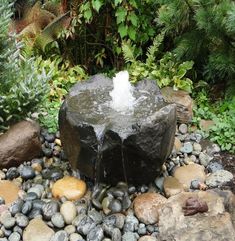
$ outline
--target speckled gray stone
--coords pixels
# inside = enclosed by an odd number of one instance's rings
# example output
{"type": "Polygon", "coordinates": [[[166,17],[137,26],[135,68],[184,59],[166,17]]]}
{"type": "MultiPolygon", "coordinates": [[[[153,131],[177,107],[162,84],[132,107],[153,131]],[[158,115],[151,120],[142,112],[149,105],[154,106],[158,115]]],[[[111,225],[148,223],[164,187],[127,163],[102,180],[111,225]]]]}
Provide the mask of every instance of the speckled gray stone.
{"type": "Polygon", "coordinates": [[[58,228],[63,228],[65,224],[64,219],[61,213],[58,212],[56,213],[51,217],[51,221],[54,226],[58,228]]]}
{"type": "Polygon", "coordinates": [[[122,236],[122,241],[137,241],[139,237],[137,233],[127,232],[122,236]]]}
{"type": "Polygon", "coordinates": [[[233,178],[233,174],[230,172],[226,170],[219,170],[213,173],[209,176],[206,179],[205,183],[210,187],[215,187],[220,186],[232,180],[233,178]]]}
{"type": "Polygon", "coordinates": [[[184,147],[181,147],[180,151],[184,153],[188,153],[186,154],[192,153],[193,149],[192,143],[190,142],[185,142],[183,146],[184,147]]]}

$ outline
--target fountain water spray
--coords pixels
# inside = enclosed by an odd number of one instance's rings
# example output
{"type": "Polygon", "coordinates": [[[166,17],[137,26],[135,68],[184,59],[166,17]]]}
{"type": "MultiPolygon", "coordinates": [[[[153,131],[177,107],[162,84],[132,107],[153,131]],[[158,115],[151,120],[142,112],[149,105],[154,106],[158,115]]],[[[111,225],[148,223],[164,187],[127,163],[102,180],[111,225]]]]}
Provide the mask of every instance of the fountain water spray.
{"type": "Polygon", "coordinates": [[[117,73],[115,77],[113,79],[113,90],[109,93],[112,98],[111,104],[110,104],[113,109],[119,112],[127,113],[128,112],[132,112],[134,108],[135,101],[135,97],[133,95],[133,87],[132,87],[130,82],[129,81],[129,73],[126,71],[122,71],[118,73],[117,73]]]}

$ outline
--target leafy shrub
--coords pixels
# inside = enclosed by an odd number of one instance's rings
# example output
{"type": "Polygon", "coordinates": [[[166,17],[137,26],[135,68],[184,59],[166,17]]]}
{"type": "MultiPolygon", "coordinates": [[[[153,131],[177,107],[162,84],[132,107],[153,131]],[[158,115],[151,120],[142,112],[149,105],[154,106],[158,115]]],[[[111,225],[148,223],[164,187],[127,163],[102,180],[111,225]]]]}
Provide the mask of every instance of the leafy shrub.
{"type": "Polygon", "coordinates": [[[34,111],[45,95],[45,92],[47,88],[47,81],[48,77],[44,71],[39,71],[37,70],[33,59],[24,60],[20,54],[21,43],[17,43],[14,36],[8,36],[8,31],[11,15],[11,9],[12,5],[8,3],[8,0],[0,0],[0,54],[0,124],[0,128],[6,128],[10,124],[15,122],[27,116],[30,112],[34,111]]]}
{"type": "Polygon", "coordinates": [[[193,122],[198,125],[201,119],[213,120],[215,124],[209,129],[209,133],[207,134],[211,140],[218,143],[223,151],[229,151],[235,154],[235,97],[230,97],[226,98],[222,101],[218,101],[214,103],[210,103],[207,92],[204,88],[196,94],[196,102],[197,106],[194,111],[195,114],[193,122]]]}
{"type": "Polygon", "coordinates": [[[160,7],[157,12],[157,21],[168,37],[168,41],[172,41],[171,48],[177,56],[179,58],[184,61],[187,60],[193,60],[195,63],[195,67],[199,76],[204,79],[211,82],[220,81],[234,81],[235,75],[235,50],[234,46],[235,30],[235,23],[234,19],[235,13],[235,2],[232,0],[198,0],[194,1],[182,0],[159,0],[160,7]]]}
{"type": "Polygon", "coordinates": [[[38,69],[44,69],[46,73],[50,74],[50,77],[48,81],[50,88],[46,95],[46,99],[40,107],[39,118],[40,123],[44,126],[51,132],[55,132],[58,128],[58,112],[63,101],[65,96],[71,87],[77,82],[85,79],[88,77],[85,71],[82,67],[78,66],[70,67],[68,62],[64,62],[61,57],[56,56],[50,59],[44,60],[40,56],[36,62],[38,69]]]}
{"type": "Polygon", "coordinates": [[[138,55],[135,56],[135,46],[131,45],[130,42],[124,42],[122,46],[124,57],[127,63],[130,63],[128,67],[132,82],[135,82],[141,79],[146,78],[155,79],[159,87],[161,88],[165,86],[173,86],[174,89],[181,89],[186,91],[191,92],[192,88],[192,81],[185,76],[188,71],[192,69],[193,63],[192,61],[188,61],[180,63],[177,60],[174,54],[170,52],[162,53],[159,48],[163,41],[163,35],[161,34],[155,38],[151,47],[149,47],[146,55],[147,57],[145,62],[137,60],[138,55]]]}
{"type": "MultiPolygon", "coordinates": [[[[157,29],[154,14],[152,14],[158,5],[155,0],[145,0],[141,1],[133,0],[129,1],[119,0],[87,0],[81,1],[74,0],[70,1],[45,1],[45,4],[41,6],[35,4],[30,10],[37,12],[37,18],[30,18],[31,14],[24,16],[27,21],[27,27],[22,31],[24,35],[34,36],[28,40],[32,47],[41,49],[40,54],[45,54],[48,48],[54,48],[64,59],[69,60],[72,65],[81,65],[86,66],[89,73],[96,73],[102,69],[102,72],[114,68],[119,69],[123,67],[124,63],[121,52],[121,46],[122,40],[129,40],[133,41],[140,53],[144,49],[157,33],[157,29]],[[37,27],[42,23],[50,23],[45,26],[37,27]],[[52,41],[57,43],[52,45],[52,41]],[[54,16],[51,22],[51,16],[54,16]],[[70,14],[66,14],[69,10],[70,14]]],[[[18,19],[14,21],[16,26],[20,25],[22,19],[18,19]]]]}
{"type": "Polygon", "coordinates": [[[63,61],[62,57],[57,56],[53,56],[49,59],[43,60],[42,57],[38,57],[36,61],[36,63],[38,67],[38,69],[44,69],[46,73],[50,74],[50,77],[48,82],[50,87],[50,90],[47,95],[47,99],[50,101],[59,101],[63,100],[69,89],[77,82],[85,79],[88,77],[85,71],[81,66],[77,65],[72,67],[70,66],[68,61],[63,61]]]}

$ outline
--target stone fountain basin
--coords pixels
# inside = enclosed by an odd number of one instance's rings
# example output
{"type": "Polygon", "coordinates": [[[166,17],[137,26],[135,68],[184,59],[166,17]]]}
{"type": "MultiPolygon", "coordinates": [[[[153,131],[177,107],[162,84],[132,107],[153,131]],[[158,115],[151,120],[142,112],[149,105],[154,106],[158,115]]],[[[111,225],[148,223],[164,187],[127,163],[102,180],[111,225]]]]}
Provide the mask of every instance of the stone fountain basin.
{"type": "MultiPolygon", "coordinates": [[[[106,115],[105,113],[97,113],[92,116],[92,112],[96,112],[96,109],[103,105],[102,100],[95,107],[90,108],[87,103],[91,102],[91,97],[86,95],[87,91],[94,91],[99,102],[99,97],[104,90],[109,99],[109,92],[112,88],[112,80],[102,75],[95,75],[87,81],[76,84],[70,91],[60,109],[59,116],[59,126],[63,148],[73,168],[78,168],[82,174],[97,181],[114,184],[120,181],[125,181],[133,184],[148,183],[152,181],[160,174],[162,165],[170,154],[172,150],[176,125],[176,108],[174,104],[169,104],[165,103],[159,90],[154,81],[146,80],[141,81],[134,87],[137,94],[141,92],[149,93],[151,97],[157,104],[151,105],[151,111],[146,108],[142,111],[141,108],[136,111],[136,116],[141,118],[134,118],[127,113],[122,114],[114,113],[114,117],[110,117],[110,113],[106,115]]],[[[109,110],[106,112],[113,112],[109,110]]]]}

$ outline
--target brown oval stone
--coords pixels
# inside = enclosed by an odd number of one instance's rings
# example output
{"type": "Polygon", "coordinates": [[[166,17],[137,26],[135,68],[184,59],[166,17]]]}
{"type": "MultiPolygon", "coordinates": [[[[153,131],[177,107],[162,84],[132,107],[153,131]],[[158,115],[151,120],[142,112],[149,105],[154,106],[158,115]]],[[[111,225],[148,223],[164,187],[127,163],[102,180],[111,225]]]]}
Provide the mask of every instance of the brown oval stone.
{"type": "Polygon", "coordinates": [[[69,200],[77,200],[84,196],[86,192],[86,183],[83,181],[77,178],[69,176],[65,176],[65,177],[55,182],[52,188],[52,193],[55,198],[60,198],[64,196],[65,197],[69,200]]]}
{"type": "Polygon", "coordinates": [[[6,180],[0,180],[0,197],[4,198],[6,205],[10,205],[12,203],[17,200],[18,196],[19,188],[14,182],[6,180]]]}
{"type": "Polygon", "coordinates": [[[169,197],[177,194],[184,191],[184,189],[183,184],[182,184],[174,177],[168,176],[170,177],[165,177],[163,185],[164,191],[166,195],[166,197],[169,197]]]}
{"type": "Polygon", "coordinates": [[[188,164],[190,165],[183,166],[176,168],[176,169],[173,175],[180,183],[182,183],[186,191],[187,190],[189,189],[191,185],[191,181],[196,180],[201,181],[199,182],[204,183],[206,177],[204,169],[205,169],[204,167],[198,164],[188,164]]]}
{"type": "Polygon", "coordinates": [[[164,203],[165,203],[167,199],[163,196],[157,193],[145,193],[136,197],[134,201],[134,210],[135,214],[140,221],[146,224],[153,224],[158,222],[159,215],[159,211],[164,203]]]}

